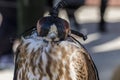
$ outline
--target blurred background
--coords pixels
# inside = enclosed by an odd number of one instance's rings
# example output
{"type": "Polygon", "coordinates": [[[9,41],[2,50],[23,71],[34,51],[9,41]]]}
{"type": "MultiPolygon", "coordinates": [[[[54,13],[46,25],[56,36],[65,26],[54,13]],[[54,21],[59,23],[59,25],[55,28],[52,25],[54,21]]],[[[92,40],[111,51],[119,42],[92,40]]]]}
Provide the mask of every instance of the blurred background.
{"type": "MultiPolygon", "coordinates": [[[[65,8],[67,9],[61,9],[59,15],[61,17],[67,20],[68,20],[71,25],[71,28],[88,35],[88,39],[85,41],[80,40],[82,41],[81,42],[85,47],[91,55],[97,67],[99,74],[100,80],[120,80],[119,73],[120,75],[120,0],[76,0],[76,4],[74,0],[74,5],[72,1],[73,0],[67,0],[65,1],[72,2],[65,8]]],[[[13,76],[14,68],[14,62],[12,49],[13,39],[17,36],[24,32],[26,30],[36,25],[37,20],[43,16],[47,16],[49,11],[52,7],[52,5],[56,5],[56,3],[60,0],[0,0],[0,80],[12,80],[13,76]]]]}

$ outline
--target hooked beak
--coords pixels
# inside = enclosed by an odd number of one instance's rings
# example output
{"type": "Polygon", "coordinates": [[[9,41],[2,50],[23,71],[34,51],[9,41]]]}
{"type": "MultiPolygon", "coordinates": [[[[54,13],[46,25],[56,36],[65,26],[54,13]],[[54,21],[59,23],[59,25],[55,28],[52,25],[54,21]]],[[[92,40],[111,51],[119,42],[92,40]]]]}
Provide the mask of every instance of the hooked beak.
{"type": "Polygon", "coordinates": [[[48,38],[52,41],[56,41],[57,39],[57,34],[54,32],[52,32],[48,34],[48,38]]]}

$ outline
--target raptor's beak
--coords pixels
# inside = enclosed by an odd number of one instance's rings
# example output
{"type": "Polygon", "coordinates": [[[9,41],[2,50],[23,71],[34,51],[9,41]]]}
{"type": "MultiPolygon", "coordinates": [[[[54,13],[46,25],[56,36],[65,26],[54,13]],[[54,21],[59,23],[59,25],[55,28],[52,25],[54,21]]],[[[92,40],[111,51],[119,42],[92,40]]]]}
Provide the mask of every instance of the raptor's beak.
{"type": "Polygon", "coordinates": [[[52,32],[48,34],[48,38],[52,40],[52,41],[56,41],[54,40],[57,39],[57,34],[54,32],[52,32]]]}

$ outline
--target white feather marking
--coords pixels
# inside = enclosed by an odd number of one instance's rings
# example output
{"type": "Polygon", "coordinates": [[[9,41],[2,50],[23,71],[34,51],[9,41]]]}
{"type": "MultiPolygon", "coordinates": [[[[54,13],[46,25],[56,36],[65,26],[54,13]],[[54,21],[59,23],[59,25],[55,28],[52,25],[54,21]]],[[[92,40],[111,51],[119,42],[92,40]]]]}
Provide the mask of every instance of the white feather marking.
{"type": "Polygon", "coordinates": [[[25,65],[25,64],[22,64],[23,68],[24,71],[26,66],[25,65]]]}
{"type": "Polygon", "coordinates": [[[62,52],[60,50],[58,53],[58,59],[61,60],[62,58],[62,52]]]}
{"type": "MultiPolygon", "coordinates": [[[[35,73],[39,75],[34,75],[31,70],[30,68],[28,69],[30,70],[27,74],[27,78],[28,76],[29,80],[39,80],[40,76],[38,73],[35,73]]],[[[35,69],[35,71],[36,71],[36,70],[35,69]]]]}
{"type": "Polygon", "coordinates": [[[63,65],[66,65],[67,63],[64,59],[63,61],[63,65]]]}
{"type": "Polygon", "coordinates": [[[43,65],[42,66],[44,73],[46,73],[46,67],[48,63],[47,64],[48,61],[45,51],[43,51],[42,56],[43,65]]]}
{"type": "Polygon", "coordinates": [[[76,80],[77,77],[75,72],[74,63],[72,61],[73,57],[77,56],[76,55],[76,51],[75,51],[71,54],[70,59],[70,75],[72,79],[72,80],[76,80]]]}
{"type": "Polygon", "coordinates": [[[19,68],[17,80],[20,80],[20,74],[22,78],[22,67],[20,70],[19,68]]]}
{"type": "Polygon", "coordinates": [[[34,63],[37,65],[40,63],[40,55],[41,53],[39,51],[39,56],[34,63]]]}
{"type": "Polygon", "coordinates": [[[34,48],[34,51],[36,51],[43,46],[47,44],[41,39],[37,39],[31,38],[28,39],[24,39],[24,45],[28,44],[29,42],[28,48],[27,46],[28,54],[30,54],[34,48]]]}
{"type": "Polygon", "coordinates": [[[73,63],[71,63],[70,66],[70,75],[72,79],[72,80],[76,80],[77,76],[76,75],[75,70],[73,66],[73,63]]]}
{"type": "Polygon", "coordinates": [[[38,74],[36,75],[40,77],[39,71],[38,68],[35,68],[35,73],[38,74]]]}
{"type": "Polygon", "coordinates": [[[33,80],[34,78],[33,73],[29,72],[27,75],[29,79],[29,80],[33,80]]]}
{"type": "Polygon", "coordinates": [[[51,43],[49,43],[47,47],[45,49],[47,53],[49,53],[51,48],[52,48],[51,43]]]}
{"type": "Polygon", "coordinates": [[[45,76],[41,79],[44,80],[49,80],[51,79],[47,76],[45,76]]]}
{"type": "Polygon", "coordinates": [[[74,43],[74,42],[63,41],[59,44],[62,46],[66,46],[65,49],[67,50],[68,49],[68,45],[71,45],[81,48],[81,45],[79,44],[74,43]]]}

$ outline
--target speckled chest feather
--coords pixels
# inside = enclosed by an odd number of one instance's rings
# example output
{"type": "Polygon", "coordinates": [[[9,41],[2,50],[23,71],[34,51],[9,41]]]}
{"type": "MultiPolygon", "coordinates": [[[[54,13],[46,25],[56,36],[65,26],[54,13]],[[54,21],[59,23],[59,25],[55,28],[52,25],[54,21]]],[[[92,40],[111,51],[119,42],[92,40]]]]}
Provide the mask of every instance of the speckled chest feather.
{"type": "Polygon", "coordinates": [[[95,70],[93,62],[92,62],[90,57],[82,46],[74,42],[67,40],[63,40],[65,41],[50,43],[52,42],[46,42],[40,38],[39,39],[29,38],[27,39],[22,39],[20,42],[20,43],[17,48],[15,55],[15,65],[14,80],[97,80],[96,74],[96,70],[95,70]]]}

